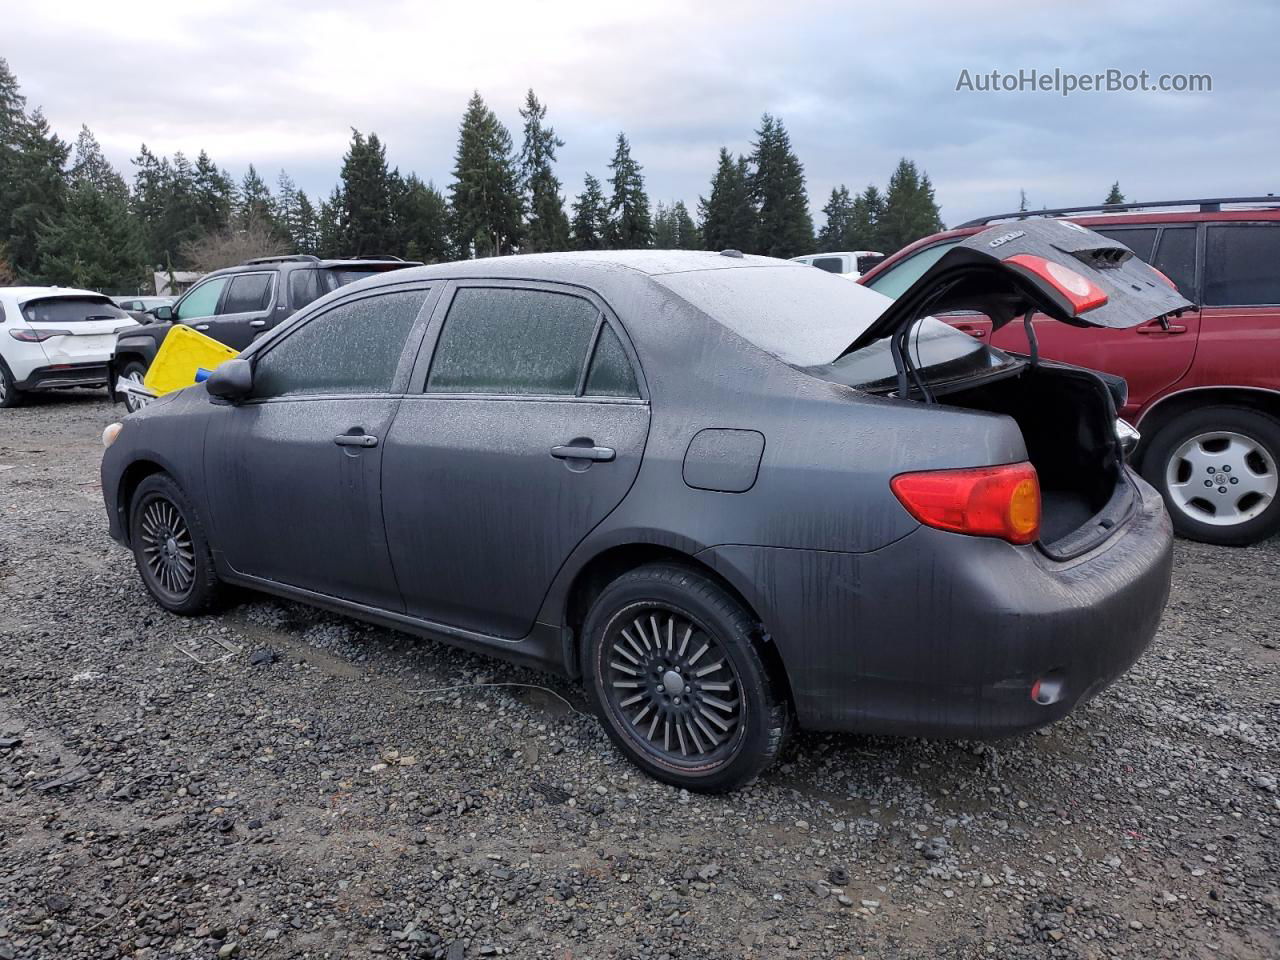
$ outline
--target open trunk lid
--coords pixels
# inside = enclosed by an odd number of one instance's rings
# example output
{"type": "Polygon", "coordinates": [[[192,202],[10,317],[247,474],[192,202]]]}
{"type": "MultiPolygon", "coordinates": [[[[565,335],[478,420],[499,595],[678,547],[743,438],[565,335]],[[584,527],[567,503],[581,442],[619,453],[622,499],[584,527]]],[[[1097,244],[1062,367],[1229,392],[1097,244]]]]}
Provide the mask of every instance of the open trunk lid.
{"type": "Polygon", "coordinates": [[[1167,318],[1193,306],[1164,276],[1138,258],[1126,246],[1071,222],[1045,218],[992,228],[969,237],[947,252],[856,338],[841,355],[847,355],[895,334],[903,334],[925,314],[961,310],[975,310],[987,314],[996,330],[1016,318],[1037,311],[1074,326],[1124,328],[1167,318]]]}

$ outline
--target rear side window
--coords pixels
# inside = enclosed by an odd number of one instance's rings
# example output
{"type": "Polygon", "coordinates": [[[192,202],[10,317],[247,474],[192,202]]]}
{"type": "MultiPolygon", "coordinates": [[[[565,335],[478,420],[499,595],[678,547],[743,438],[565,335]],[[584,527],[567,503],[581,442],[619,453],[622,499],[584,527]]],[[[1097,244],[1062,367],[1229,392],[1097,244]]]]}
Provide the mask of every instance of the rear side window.
{"type": "Polygon", "coordinates": [[[588,301],[576,296],[536,290],[487,288],[461,288],[453,299],[435,352],[426,385],[426,392],[558,396],[575,394],[600,311],[588,301]]]}
{"type": "Polygon", "coordinates": [[[1170,227],[1163,230],[1154,259],[1149,262],[1168,277],[1183,295],[1193,300],[1195,296],[1196,241],[1196,231],[1194,227],[1170,227]]]}
{"type": "Polygon", "coordinates": [[[254,363],[254,396],[260,398],[332,394],[344,395],[391,392],[409,334],[428,293],[424,289],[371,296],[333,307],[290,331],[254,363]]]}
{"type": "Polygon", "coordinates": [[[812,266],[827,272],[839,274],[844,272],[844,263],[843,258],[837,257],[821,257],[811,260],[812,266]]]}
{"type": "Polygon", "coordinates": [[[227,293],[218,314],[232,314],[264,311],[270,306],[274,277],[274,273],[252,273],[233,276],[227,293]]]}
{"type": "Polygon", "coordinates": [[[1208,225],[1207,230],[1204,293],[1204,302],[1208,305],[1280,305],[1280,225],[1208,225]]]}
{"type": "Polygon", "coordinates": [[[588,372],[584,390],[585,396],[640,398],[633,367],[616,333],[609,323],[601,324],[600,333],[588,372]]]}
{"type": "Polygon", "coordinates": [[[21,309],[27,323],[55,323],[62,324],[100,320],[131,319],[127,312],[108,300],[89,297],[49,297],[25,302],[21,309]]]}
{"type": "Polygon", "coordinates": [[[315,269],[301,269],[291,272],[289,279],[289,297],[292,308],[296,310],[311,303],[332,288],[323,284],[323,276],[322,271],[315,269]]]}
{"type": "Polygon", "coordinates": [[[1107,229],[1091,227],[1096,233],[1123,244],[1133,251],[1137,257],[1147,263],[1151,263],[1157,229],[1152,228],[1107,229]]]}

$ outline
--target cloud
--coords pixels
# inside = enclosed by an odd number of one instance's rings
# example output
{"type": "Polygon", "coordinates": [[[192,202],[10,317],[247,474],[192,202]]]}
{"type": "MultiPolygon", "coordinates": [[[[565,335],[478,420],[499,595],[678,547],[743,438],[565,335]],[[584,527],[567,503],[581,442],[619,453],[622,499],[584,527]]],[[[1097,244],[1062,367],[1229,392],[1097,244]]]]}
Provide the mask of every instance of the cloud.
{"type": "Polygon", "coordinates": [[[1208,30],[1202,4],[1173,0],[1157,7],[1090,0],[1017,5],[987,0],[859,5],[834,2],[763,3],[758,0],[609,4],[581,2],[455,4],[376,0],[358,6],[325,0],[196,4],[127,0],[107,4],[67,0],[12,9],[6,15],[6,53],[32,105],[42,105],[56,128],[69,137],[86,122],[124,171],[141,142],[163,153],[206,151],[238,177],[251,161],[267,177],[282,167],[313,194],[329,192],[353,127],[382,136],[392,162],[440,185],[448,183],[459,117],[472,90],[479,89],[519,139],[518,107],[529,86],[550,106],[550,119],[566,142],[558,169],[569,195],[579,190],[584,171],[604,177],[616,132],[627,131],[654,200],[682,198],[692,204],[707,188],[720,145],[746,152],[762,111],[782,116],[806,169],[813,206],[820,209],[833,185],[883,184],[900,156],[909,156],[930,173],[948,223],[1015,205],[1022,188],[1036,206],[1098,201],[1115,179],[1130,197],[1252,193],[1273,186],[1270,160],[1280,141],[1273,115],[1270,41],[1280,26],[1280,11],[1266,1],[1233,4],[1231,37],[1208,30]],[[1212,94],[965,93],[954,90],[960,71],[1054,69],[1086,73],[1109,68],[1213,74],[1212,94]]]}

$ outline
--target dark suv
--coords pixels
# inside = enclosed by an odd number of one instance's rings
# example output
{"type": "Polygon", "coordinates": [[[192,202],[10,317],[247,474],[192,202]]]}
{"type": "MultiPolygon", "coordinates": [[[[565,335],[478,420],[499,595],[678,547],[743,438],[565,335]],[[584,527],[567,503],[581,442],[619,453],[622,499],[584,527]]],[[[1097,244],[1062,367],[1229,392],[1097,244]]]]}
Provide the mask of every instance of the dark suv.
{"type": "Polygon", "coordinates": [[[320,259],[309,254],[259,258],[205,275],[171,307],[161,306],[152,310],[156,322],[128,328],[118,335],[110,372],[113,394],[133,411],[140,402],[131,394],[122,395],[114,390],[119,379],[141,383],[161,343],[174,323],[185,324],[239,351],[247,347],[251,342],[321,296],[347,284],[383,272],[422,265],[394,257],[358,259],[320,259]]]}
{"type": "MultiPolygon", "coordinates": [[[[1125,330],[1070,327],[1037,315],[1033,326],[1041,356],[1121,376],[1128,382],[1128,397],[1119,412],[1142,432],[1133,463],[1164,496],[1176,530],[1186,537],[1215,544],[1246,545],[1280,532],[1280,370],[1276,349],[1280,341],[1280,198],[1269,196],[1144,203],[1012,213],[978,219],[912,243],[863,275],[859,282],[895,299],[947,251],[965,239],[1002,221],[1013,238],[1029,217],[1062,217],[1121,243],[1166,275],[1195,306],[1168,323],[1153,322],[1125,330]]],[[[989,318],[974,312],[939,317],[974,337],[1010,352],[1028,354],[1030,343],[1023,323],[1010,323],[995,330],[989,318]]]]}

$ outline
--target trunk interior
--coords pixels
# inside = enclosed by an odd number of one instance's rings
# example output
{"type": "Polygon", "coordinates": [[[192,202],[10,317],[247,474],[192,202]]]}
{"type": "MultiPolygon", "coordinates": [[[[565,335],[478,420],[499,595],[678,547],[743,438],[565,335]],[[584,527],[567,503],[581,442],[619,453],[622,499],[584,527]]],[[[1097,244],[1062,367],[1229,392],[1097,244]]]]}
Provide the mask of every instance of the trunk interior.
{"type": "Polygon", "coordinates": [[[1106,384],[1089,372],[1047,365],[1022,367],[1018,374],[945,394],[944,404],[1005,414],[1014,419],[1022,432],[1030,461],[1038,472],[1042,499],[1041,543],[1050,554],[1078,554],[1104,539],[1127,504],[1128,484],[1123,482],[1123,458],[1114,430],[1115,410],[1106,384]]]}

